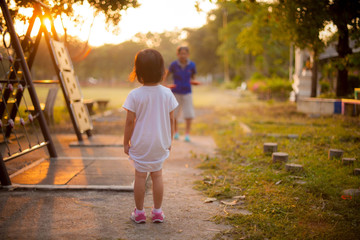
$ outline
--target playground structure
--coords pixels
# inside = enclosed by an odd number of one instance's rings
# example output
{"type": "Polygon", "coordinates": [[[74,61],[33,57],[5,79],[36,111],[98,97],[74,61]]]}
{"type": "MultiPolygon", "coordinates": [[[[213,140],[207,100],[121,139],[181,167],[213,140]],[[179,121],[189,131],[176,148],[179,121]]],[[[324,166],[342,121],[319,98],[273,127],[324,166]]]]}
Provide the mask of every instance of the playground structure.
{"type": "Polygon", "coordinates": [[[56,158],[57,154],[42,110],[37,95],[34,84],[59,83],[61,87],[69,113],[77,138],[79,142],[83,141],[82,134],[86,133],[88,137],[91,137],[92,123],[87,109],[84,104],[79,84],[75,75],[74,69],[69,55],[64,43],[60,42],[54,26],[53,19],[50,12],[50,8],[39,1],[33,0],[32,2],[34,9],[33,15],[30,20],[26,34],[21,42],[16,34],[10,13],[6,1],[0,1],[2,14],[6,22],[6,26],[0,26],[2,38],[3,46],[0,46],[0,92],[1,96],[0,101],[0,125],[2,140],[0,151],[0,181],[2,186],[9,186],[11,183],[5,164],[5,162],[21,156],[40,148],[47,146],[48,151],[51,158],[56,158]],[[49,81],[50,80],[38,81],[32,80],[30,71],[33,64],[40,41],[43,35],[44,35],[57,76],[59,80],[49,81]],[[41,26],[34,43],[30,37],[36,18],[40,18],[41,26]],[[51,31],[49,32],[45,26],[45,19],[49,19],[51,23],[51,31]],[[22,146],[19,140],[21,137],[25,137],[27,146],[22,146]],[[30,96],[31,102],[30,104],[27,96],[30,96]],[[39,132],[38,127],[40,127],[41,134],[39,132]]]}
{"type": "Polygon", "coordinates": [[[44,35],[58,79],[58,81],[48,81],[50,80],[42,81],[35,81],[40,84],[58,83],[60,84],[75,132],[79,141],[83,141],[82,133],[86,133],[89,137],[92,135],[91,131],[93,127],[88,111],[84,104],[78,81],[76,77],[70,56],[63,42],[61,42],[54,26],[54,22],[49,7],[39,1],[33,1],[34,11],[32,16],[30,19],[28,29],[23,41],[23,50],[28,49],[28,65],[30,70],[31,70],[42,36],[44,35]],[[39,18],[42,23],[34,43],[32,41],[30,35],[33,29],[36,18],[39,18]],[[51,32],[49,32],[45,25],[45,20],[49,18],[51,25],[51,32]]]}

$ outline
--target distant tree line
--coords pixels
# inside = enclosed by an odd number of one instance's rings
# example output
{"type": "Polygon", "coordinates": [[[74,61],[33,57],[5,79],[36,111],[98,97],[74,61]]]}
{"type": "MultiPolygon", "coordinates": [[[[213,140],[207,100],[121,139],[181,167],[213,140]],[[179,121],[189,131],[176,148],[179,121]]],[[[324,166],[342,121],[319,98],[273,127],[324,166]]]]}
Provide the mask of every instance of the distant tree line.
{"type": "MultiPolygon", "coordinates": [[[[160,51],[164,57],[166,68],[176,57],[176,47],[180,44],[179,33],[166,32],[159,34],[155,33],[137,34],[133,39],[116,45],[108,44],[98,47],[89,48],[88,50],[80,60],[81,61],[73,59],[74,68],[79,79],[82,83],[86,83],[89,78],[96,79],[99,83],[108,84],[114,84],[127,81],[129,75],[133,67],[134,58],[137,52],[145,48],[154,48],[160,51]]],[[[56,75],[51,62],[50,57],[45,41],[42,41],[36,56],[32,72],[35,79],[46,79],[51,78],[56,75]]],[[[67,43],[70,56],[78,55],[79,49],[86,48],[86,43],[80,41],[75,38],[71,38],[67,43]]]]}

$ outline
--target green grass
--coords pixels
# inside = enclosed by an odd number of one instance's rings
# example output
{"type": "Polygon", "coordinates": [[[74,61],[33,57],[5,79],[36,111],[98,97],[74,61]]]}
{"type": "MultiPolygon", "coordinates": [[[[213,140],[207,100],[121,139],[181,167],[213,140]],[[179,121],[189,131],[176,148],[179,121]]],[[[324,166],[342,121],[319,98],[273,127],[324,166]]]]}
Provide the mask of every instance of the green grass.
{"type": "MultiPolygon", "coordinates": [[[[125,84],[121,86],[108,87],[94,86],[81,87],[81,91],[84,99],[91,99],[95,100],[100,99],[107,99],[110,101],[108,107],[111,108],[117,108],[121,107],[125,100],[129,92],[133,89],[141,85],[135,83],[133,84],[125,84]]],[[[198,86],[193,88],[194,103],[195,107],[223,107],[231,105],[236,97],[236,93],[233,91],[227,91],[209,86],[198,86]]],[[[36,91],[40,102],[45,102],[47,94],[49,87],[43,86],[36,86],[36,91]]],[[[59,90],[55,106],[65,106],[65,101],[61,90],[59,90]]],[[[30,101],[29,95],[26,100],[30,101]]]]}
{"type": "MultiPolygon", "coordinates": [[[[105,99],[109,100],[109,104],[107,105],[107,109],[113,109],[120,108],[124,102],[129,92],[138,85],[126,84],[122,85],[124,86],[107,87],[91,86],[80,88],[84,99],[88,99],[97,100],[105,99]]],[[[54,108],[54,118],[56,124],[61,124],[70,121],[70,117],[67,110],[65,101],[64,96],[60,87],[58,93],[56,100],[54,108]]],[[[45,103],[49,88],[49,86],[40,86],[36,85],[36,91],[38,98],[41,103],[45,103]]],[[[25,101],[28,107],[32,105],[28,92],[25,92],[25,100],[21,102],[22,108],[26,109],[25,105],[25,101]]],[[[94,106],[95,111],[97,111],[97,106],[94,106]]]]}
{"type": "Polygon", "coordinates": [[[286,103],[262,103],[256,102],[250,107],[238,105],[229,109],[223,109],[214,115],[220,117],[217,123],[210,126],[218,147],[218,154],[212,158],[206,157],[200,166],[204,171],[204,180],[197,182],[196,188],[202,191],[209,196],[224,199],[237,195],[246,195],[246,208],[254,214],[245,216],[238,214],[221,215],[214,217],[218,221],[225,222],[233,226],[232,231],[217,235],[218,239],[225,235],[229,235],[233,238],[262,239],[358,239],[360,235],[360,198],[342,199],[342,190],[352,188],[359,188],[360,178],[352,175],[353,168],[360,167],[358,160],[353,167],[341,166],[340,160],[328,160],[327,153],[330,148],[344,149],[344,157],[354,157],[359,159],[360,153],[360,118],[346,118],[342,116],[333,116],[317,118],[310,118],[302,114],[296,113],[294,104],[286,103]],[[263,154],[263,142],[278,142],[278,150],[289,154],[289,162],[304,165],[304,172],[296,174],[286,172],[282,164],[271,164],[271,157],[263,154]],[[252,130],[252,135],[245,135],[240,127],[239,122],[246,123],[252,130]],[[289,134],[298,134],[298,139],[290,139],[285,136],[289,134]],[[302,185],[295,183],[299,178],[307,183],[302,185]],[[281,137],[273,137],[276,133],[281,137]],[[275,183],[281,180],[280,185],[275,183]]]}
{"type": "MultiPolygon", "coordinates": [[[[123,85],[125,86],[106,87],[92,86],[86,87],[82,87],[81,90],[84,99],[91,99],[95,100],[102,99],[107,99],[111,102],[109,102],[108,108],[117,108],[121,107],[132,88],[134,88],[129,85],[123,85]]],[[[49,87],[43,86],[36,86],[36,91],[40,102],[45,102],[49,87]]],[[[65,107],[65,102],[63,94],[60,88],[56,100],[55,106],[61,107],[65,107]]],[[[29,95],[26,100],[30,102],[29,95]]]]}

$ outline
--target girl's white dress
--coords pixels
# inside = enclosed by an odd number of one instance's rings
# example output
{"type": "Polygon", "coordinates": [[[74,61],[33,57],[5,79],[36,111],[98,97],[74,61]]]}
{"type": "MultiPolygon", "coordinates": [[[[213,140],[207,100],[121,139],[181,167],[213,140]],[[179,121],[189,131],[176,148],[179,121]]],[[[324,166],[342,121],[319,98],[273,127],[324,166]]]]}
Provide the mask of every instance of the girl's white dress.
{"type": "Polygon", "coordinates": [[[169,149],[171,145],[171,129],[169,113],[179,106],[171,90],[161,85],[156,86],[142,86],[131,91],[127,97],[123,106],[126,110],[134,112],[136,115],[136,121],[135,126],[131,140],[131,145],[129,151],[129,158],[138,172],[153,172],[161,170],[163,162],[169,155],[169,149]]]}

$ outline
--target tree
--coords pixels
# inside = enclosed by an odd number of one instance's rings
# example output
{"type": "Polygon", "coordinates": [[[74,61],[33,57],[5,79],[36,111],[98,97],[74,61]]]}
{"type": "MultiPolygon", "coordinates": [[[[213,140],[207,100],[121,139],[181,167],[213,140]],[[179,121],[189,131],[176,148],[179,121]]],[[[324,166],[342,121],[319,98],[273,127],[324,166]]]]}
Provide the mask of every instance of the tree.
{"type": "Polygon", "coordinates": [[[272,8],[272,4],[246,1],[227,1],[218,4],[223,8],[226,8],[228,13],[228,23],[226,27],[221,28],[219,33],[221,44],[218,49],[218,52],[221,56],[228,55],[231,68],[237,79],[248,79],[256,72],[268,77],[275,75],[282,77],[287,75],[286,71],[288,62],[288,42],[283,38],[279,37],[277,23],[271,15],[272,8]]]}
{"type": "Polygon", "coordinates": [[[179,32],[173,32],[153,33],[149,32],[145,34],[141,33],[136,34],[133,38],[134,41],[150,48],[153,48],[159,51],[162,55],[164,59],[165,67],[168,67],[172,61],[176,58],[176,49],[178,45],[179,45],[181,41],[179,32]]]}
{"type": "Polygon", "coordinates": [[[189,46],[191,53],[191,59],[195,62],[197,66],[197,70],[199,74],[216,74],[222,71],[220,68],[221,64],[219,58],[216,53],[217,48],[219,47],[220,43],[218,36],[218,29],[222,26],[221,13],[221,9],[216,9],[209,13],[207,21],[207,24],[197,29],[185,29],[187,32],[187,38],[186,40],[189,46]]]}
{"type": "Polygon", "coordinates": [[[348,55],[352,53],[352,50],[349,45],[349,39],[351,34],[359,42],[360,10],[360,2],[357,0],[334,0],[328,2],[329,18],[337,27],[338,31],[338,38],[337,51],[339,60],[337,64],[336,64],[338,72],[337,77],[337,81],[336,96],[343,96],[347,94],[348,86],[348,55]]]}
{"type": "MultiPolygon", "coordinates": [[[[64,17],[64,13],[73,23],[80,23],[78,16],[74,14],[74,6],[77,4],[81,4],[88,3],[93,8],[94,16],[99,13],[103,13],[106,19],[106,23],[116,25],[120,21],[121,15],[121,11],[125,10],[131,7],[138,7],[139,5],[137,0],[109,0],[105,1],[95,0],[42,0],[41,2],[50,7],[50,11],[54,20],[58,15],[64,17]]],[[[74,63],[82,59],[89,54],[90,50],[87,43],[80,42],[76,37],[67,36],[65,26],[65,43],[68,48],[74,63]]],[[[18,13],[20,8],[32,8],[36,1],[30,0],[15,0],[10,2],[12,2],[10,11],[12,16],[15,20],[20,20],[24,21],[28,20],[27,18],[18,13]]],[[[42,61],[44,55],[43,52],[48,50],[44,48],[42,43],[37,54],[42,56],[37,57],[37,62],[39,66],[44,66],[45,62],[42,61]]],[[[0,25],[5,23],[2,16],[0,16],[0,25]]],[[[41,68],[38,68],[38,74],[43,75],[41,68]]],[[[111,75],[112,70],[105,72],[105,75],[111,75]]],[[[88,21],[88,19],[84,19],[84,21],[88,21]]],[[[95,75],[102,75],[96,73],[95,75]]]]}
{"type": "Polygon", "coordinates": [[[318,57],[324,46],[323,42],[319,37],[319,33],[325,28],[325,21],[327,18],[327,1],[297,0],[280,0],[275,6],[275,17],[278,18],[280,26],[294,44],[300,48],[304,49],[306,48],[310,50],[313,58],[311,88],[311,97],[316,97],[317,83],[317,74],[318,57]]]}
{"type": "Polygon", "coordinates": [[[82,81],[90,77],[92,77],[100,80],[104,83],[108,83],[123,82],[127,80],[130,73],[132,71],[135,54],[140,50],[146,47],[143,43],[139,43],[132,41],[127,41],[117,45],[106,45],[93,49],[87,58],[80,62],[75,65],[75,69],[77,74],[82,81]]]}
{"type": "Polygon", "coordinates": [[[324,29],[326,22],[333,22],[337,27],[338,42],[337,47],[338,58],[336,66],[338,71],[337,78],[337,82],[336,95],[339,97],[347,94],[348,86],[348,55],[353,52],[349,46],[349,40],[351,36],[359,42],[360,34],[359,30],[360,6],[359,0],[323,0],[319,1],[305,0],[280,0],[277,4],[277,15],[283,18],[281,22],[284,28],[291,37],[295,44],[301,48],[308,48],[312,50],[314,60],[314,64],[312,70],[312,96],[315,96],[316,89],[314,88],[315,80],[317,76],[317,57],[325,44],[319,38],[320,31],[324,29]]]}
{"type": "Polygon", "coordinates": [[[113,84],[117,82],[125,82],[133,68],[135,54],[142,49],[151,47],[157,49],[163,56],[166,67],[170,65],[170,62],[176,58],[176,48],[179,43],[179,33],[174,32],[154,33],[149,32],[145,34],[141,33],[136,34],[133,40],[128,41],[115,45],[106,45],[93,49],[90,53],[87,58],[80,62],[74,63],[77,74],[82,81],[90,77],[102,80],[102,83],[109,83],[113,84]]]}
{"type": "MultiPolygon", "coordinates": [[[[138,7],[139,5],[137,0],[108,0],[104,1],[96,0],[45,0],[41,1],[49,6],[50,6],[54,19],[58,15],[64,13],[70,17],[73,13],[73,5],[78,4],[82,4],[87,1],[90,6],[94,8],[96,12],[102,13],[105,15],[107,23],[112,22],[115,26],[120,21],[121,15],[120,11],[125,10],[131,7],[138,7]]],[[[32,3],[35,1],[29,0],[14,0],[15,4],[15,7],[11,9],[14,15],[16,15],[19,8],[23,7],[27,8],[28,7],[32,7],[32,3]]]]}

